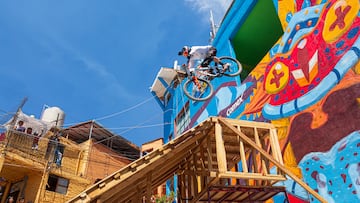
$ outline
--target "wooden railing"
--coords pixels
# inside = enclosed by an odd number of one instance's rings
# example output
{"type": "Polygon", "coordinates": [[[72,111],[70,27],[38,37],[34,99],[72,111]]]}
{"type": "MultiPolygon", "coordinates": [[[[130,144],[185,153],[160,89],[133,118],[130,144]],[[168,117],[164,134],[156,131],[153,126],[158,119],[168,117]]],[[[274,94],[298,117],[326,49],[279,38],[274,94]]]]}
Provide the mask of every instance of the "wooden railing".
{"type": "Polygon", "coordinates": [[[21,132],[13,130],[8,130],[5,134],[6,138],[1,141],[0,140],[1,149],[4,153],[8,153],[10,152],[15,153],[25,158],[30,159],[37,162],[44,163],[45,163],[47,159],[52,158],[53,158],[53,149],[47,149],[48,144],[42,145],[38,144],[38,146],[37,147],[33,146],[34,140],[35,139],[40,139],[40,138],[21,132]]]}

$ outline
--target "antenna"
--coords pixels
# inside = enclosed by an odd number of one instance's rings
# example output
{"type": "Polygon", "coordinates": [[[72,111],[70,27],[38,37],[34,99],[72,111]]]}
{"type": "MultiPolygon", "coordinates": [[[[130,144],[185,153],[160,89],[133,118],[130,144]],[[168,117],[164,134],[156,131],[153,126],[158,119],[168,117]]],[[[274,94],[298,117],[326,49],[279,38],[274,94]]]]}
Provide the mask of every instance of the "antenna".
{"type": "Polygon", "coordinates": [[[12,121],[10,123],[10,128],[12,129],[15,124],[15,123],[17,119],[18,115],[27,101],[29,99],[26,97],[24,97],[22,101],[18,107],[16,112],[14,116],[13,117],[12,121]]]}
{"type": "Polygon", "coordinates": [[[210,22],[210,41],[211,43],[214,39],[216,35],[217,30],[216,27],[214,20],[213,14],[211,9],[210,11],[210,20],[209,18],[210,22]]]}

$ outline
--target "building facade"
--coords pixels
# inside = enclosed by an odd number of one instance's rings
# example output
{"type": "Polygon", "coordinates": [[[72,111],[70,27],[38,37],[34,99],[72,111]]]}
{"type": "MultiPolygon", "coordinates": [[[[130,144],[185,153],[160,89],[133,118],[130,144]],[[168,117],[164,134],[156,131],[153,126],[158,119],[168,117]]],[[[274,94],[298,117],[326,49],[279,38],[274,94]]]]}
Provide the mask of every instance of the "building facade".
{"type": "MultiPolygon", "coordinates": [[[[285,166],[329,202],[357,202],[360,198],[359,150],[360,134],[360,97],[359,32],[360,24],[358,0],[291,0],[287,1],[235,0],[227,12],[211,44],[218,48],[218,56],[230,56],[236,58],[243,66],[241,77],[226,77],[216,78],[210,82],[214,87],[214,95],[206,101],[192,101],[185,96],[182,86],[186,79],[178,77],[175,68],[161,68],[151,89],[164,113],[164,123],[172,123],[164,127],[164,142],[167,143],[211,116],[218,116],[235,119],[273,123],[276,127],[285,166]]],[[[290,179],[279,184],[287,186],[287,193],[293,198],[289,201],[317,202],[318,201],[290,179]]],[[[284,202],[284,195],[280,194],[272,198],[276,202],[284,202]]]]}
{"type": "MultiPolygon", "coordinates": [[[[65,202],[99,180],[107,176],[117,170],[127,165],[140,157],[140,149],[136,146],[123,138],[110,132],[99,124],[93,121],[89,121],[75,125],[65,129],[54,127],[45,130],[40,134],[34,134],[29,131],[21,132],[19,128],[15,129],[11,128],[3,129],[1,134],[0,149],[1,154],[0,159],[0,202],[5,203],[10,196],[14,197],[15,202],[24,196],[26,202],[37,202],[41,203],[50,202],[65,202]]],[[[35,118],[28,118],[26,126],[26,130],[30,128],[30,123],[32,124],[31,128],[35,129],[39,128],[35,118]]]]}

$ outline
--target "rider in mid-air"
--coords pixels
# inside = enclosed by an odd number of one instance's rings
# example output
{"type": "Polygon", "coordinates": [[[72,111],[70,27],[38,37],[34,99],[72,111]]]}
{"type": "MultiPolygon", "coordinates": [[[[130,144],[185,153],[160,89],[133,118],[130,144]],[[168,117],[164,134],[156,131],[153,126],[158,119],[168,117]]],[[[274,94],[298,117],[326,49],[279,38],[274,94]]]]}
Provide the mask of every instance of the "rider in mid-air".
{"type": "Polygon", "coordinates": [[[187,62],[187,66],[188,70],[192,73],[194,71],[195,67],[199,65],[202,67],[206,67],[213,61],[223,66],[224,70],[228,69],[229,64],[223,64],[216,56],[217,52],[216,48],[210,45],[206,45],[208,46],[191,46],[193,47],[184,46],[178,54],[183,56],[188,59],[187,62]]]}

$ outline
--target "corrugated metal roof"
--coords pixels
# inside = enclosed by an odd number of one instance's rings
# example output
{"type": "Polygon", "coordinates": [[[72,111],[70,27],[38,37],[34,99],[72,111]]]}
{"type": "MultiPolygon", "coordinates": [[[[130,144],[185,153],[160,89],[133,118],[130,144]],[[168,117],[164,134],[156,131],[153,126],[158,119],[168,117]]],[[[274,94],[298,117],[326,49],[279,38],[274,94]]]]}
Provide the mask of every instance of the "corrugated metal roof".
{"type": "Polygon", "coordinates": [[[103,127],[95,121],[89,121],[84,122],[74,125],[64,129],[63,132],[63,136],[80,144],[90,139],[94,140],[94,144],[102,144],[123,155],[130,159],[134,160],[140,158],[140,148],[126,139],[119,135],[115,134],[103,127]]]}

